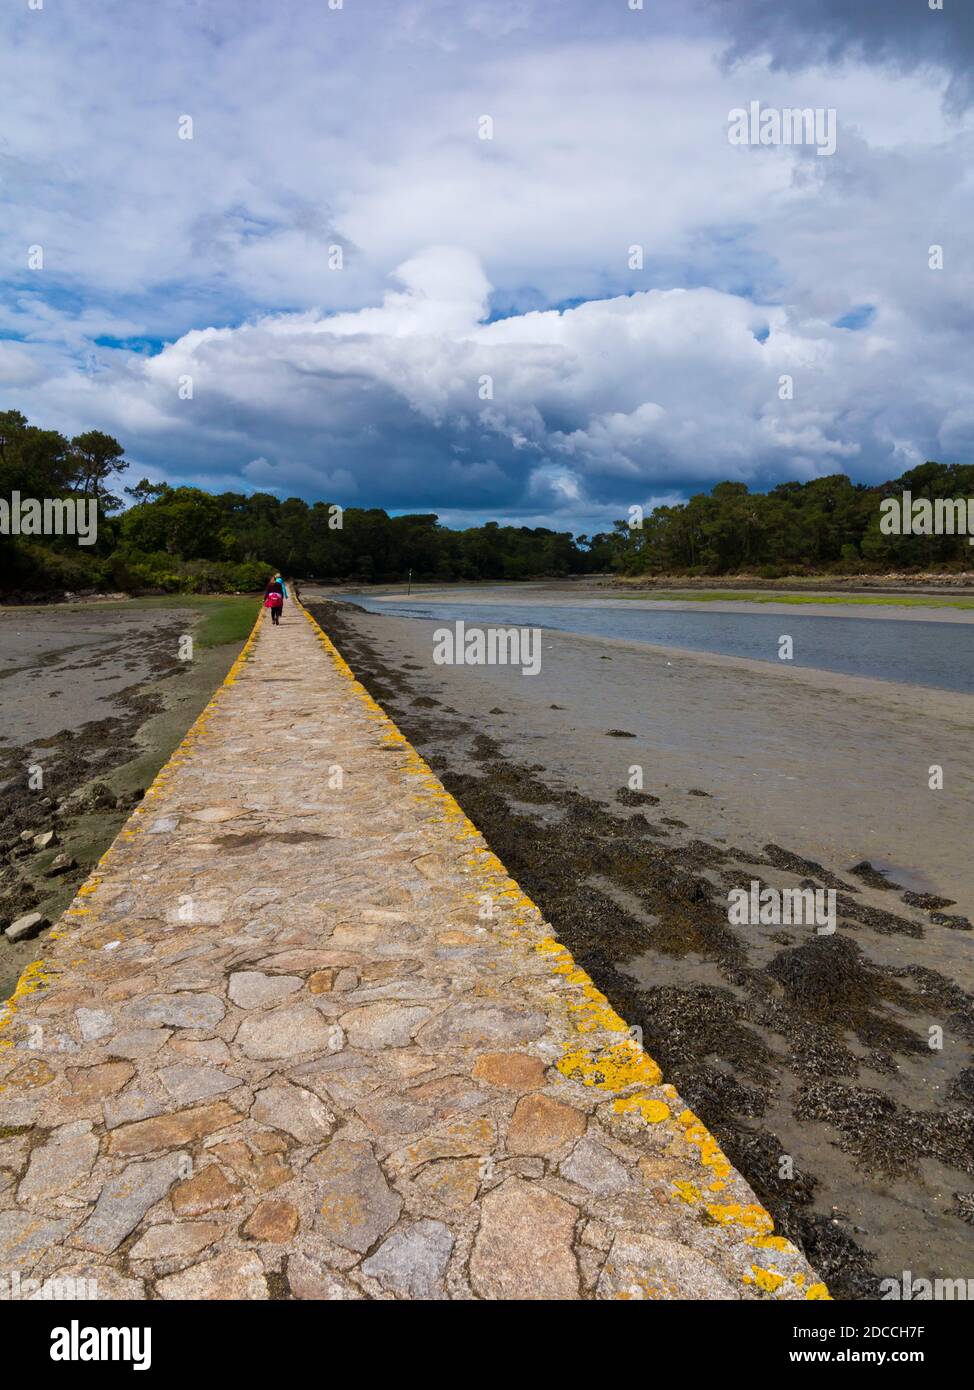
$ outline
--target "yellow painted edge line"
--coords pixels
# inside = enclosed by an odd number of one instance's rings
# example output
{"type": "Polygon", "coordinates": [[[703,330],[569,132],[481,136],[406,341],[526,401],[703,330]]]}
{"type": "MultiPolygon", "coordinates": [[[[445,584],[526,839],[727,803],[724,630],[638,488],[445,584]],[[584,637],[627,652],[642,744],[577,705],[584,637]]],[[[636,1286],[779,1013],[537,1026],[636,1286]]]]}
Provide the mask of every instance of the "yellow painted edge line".
{"type": "MultiPolygon", "coordinates": [[[[46,942],[60,939],[85,916],[90,912],[81,899],[94,893],[104,877],[106,867],[120,841],[130,841],[145,830],[139,819],[152,809],[147,803],[158,797],[177,766],[202,734],[223,691],[233,685],[256,640],[263,612],[261,608],[249,635],[223,680],[181,740],[146,789],[144,796],[77,891],[71,903],[48,933],[46,942]]],[[[13,1020],[20,1000],[47,986],[59,972],[55,966],[40,958],[25,966],[13,992],[7,1000],[0,1003],[0,1047],[12,1047],[10,1040],[1,1035],[13,1020]]],[[[7,1088],[0,1084],[0,1092],[7,1088]]]]}
{"type": "MultiPolygon", "coordinates": [[[[566,1054],[557,1065],[563,1074],[612,1093],[637,1085],[654,1086],[662,1081],[661,1069],[632,1036],[630,1029],[559,939],[552,936],[536,944],[535,950],[548,960],[552,972],[579,987],[585,1003],[571,1006],[579,1046],[566,1044],[566,1054]],[[585,1044],[585,1034],[598,1030],[626,1034],[626,1039],[595,1055],[585,1044]]],[[[385,739],[406,753],[406,772],[421,778],[420,799],[433,798],[458,832],[456,838],[484,841],[481,833],[387,713],[359,681],[333,642],[299,600],[295,600],[340,675],[347,680],[373,720],[382,726],[385,739]]],[[[693,1184],[679,1184],[694,1191],[677,1193],[686,1202],[701,1203],[709,1218],[719,1225],[736,1225],[748,1230],[748,1243],[759,1249],[772,1249],[805,1258],[785,1237],[775,1236],[773,1219],[763,1206],[709,1203],[693,1184]]],[[[467,862],[470,870],[493,880],[494,896],[507,899],[515,909],[515,922],[522,926],[532,912],[545,922],[544,914],[513,879],[495,853],[479,846],[467,862]]],[[[706,1189],[712,1192],[723,1187],[723,1179],[734,1170],[717,1142],[693,1112],[684,1108],[675,1118],[706,1172],[706,1189]]],[[[617,1098],[613,1107],[636,1115],[648,1126],[669,1117],[669,1106],[643,1093],[617,1098]]],[[[745,1280],[771,1293],[784,1279],[776,1273],[754,1265],[745,1280]]],[[[807,1300],[830,1300],[826,1284],[815,1282],[804,1292],[807,1300]]],[[[662,1087],[672,1100],[679,1098],[674,1086],[662,1087]]],[[[794,1281],[800,1285],[804,1276],[798,1275],[794,1281]]]]}

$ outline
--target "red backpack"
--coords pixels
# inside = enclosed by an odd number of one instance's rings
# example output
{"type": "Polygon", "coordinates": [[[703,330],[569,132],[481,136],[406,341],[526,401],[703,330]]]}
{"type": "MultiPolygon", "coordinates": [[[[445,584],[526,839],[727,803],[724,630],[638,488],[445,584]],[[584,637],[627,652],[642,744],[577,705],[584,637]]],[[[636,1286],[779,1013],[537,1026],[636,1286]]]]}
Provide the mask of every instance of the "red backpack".
{"type": "Polygon", "coordinates": [[[274,590],[265,595],[264,606],[270,608],[277,608],[283,606],[283,597],[279,591],[274,590]]]}

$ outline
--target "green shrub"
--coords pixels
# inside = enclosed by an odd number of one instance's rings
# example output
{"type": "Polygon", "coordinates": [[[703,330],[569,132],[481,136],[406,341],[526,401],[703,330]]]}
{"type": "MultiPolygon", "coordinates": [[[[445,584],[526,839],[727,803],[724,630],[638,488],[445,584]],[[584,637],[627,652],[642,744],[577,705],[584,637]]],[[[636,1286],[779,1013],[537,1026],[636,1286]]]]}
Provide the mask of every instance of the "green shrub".
{"type": "Polygon", "coordinates": [[[232,591],[256,592],[264,589],[271,572],[271,567],[256,561],[245,561],[225,566],[232,591]]]}
{"type": "Polygon", "coordinates": [[[112,588],[111,564],[104,558],[77,550],[57,550],[19,540],[11,542],[3,547],[2,568],[2,590],[7,593],[21,590],[26,593],[60,593],[112,588]]]}
{"type": "Polygon", "coordinates": [[[262,591],[272,568],[269,564],[255,561],[236,562],[204,559],[181,560],[163,551],[147,553],[127,549],[115,557],[115,562],[128,573],[131,582],[127,587],[136,590],[154,589],[176,594],[221,594],[239,592],[257,592],[262,591]]]}

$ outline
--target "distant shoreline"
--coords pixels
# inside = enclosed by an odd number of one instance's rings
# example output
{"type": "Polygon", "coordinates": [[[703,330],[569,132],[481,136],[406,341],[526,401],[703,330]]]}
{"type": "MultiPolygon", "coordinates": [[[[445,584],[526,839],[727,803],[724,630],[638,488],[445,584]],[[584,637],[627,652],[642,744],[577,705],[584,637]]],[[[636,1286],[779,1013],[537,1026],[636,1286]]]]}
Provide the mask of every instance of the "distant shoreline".
{"type": "Polygon", "coordinates": [[[767,603],[842,605],[925,607],[949,606],[974,607],[974,573],[955,576],[919,576],[914,580],[902,575],[839,577],[834,576],[796,577],[772,581],[742,576],[692,578],[675,576],[666,578],[628,577],[617,575],[586,575],[508,580],[459,580],[363,582],[352,580],[299,580],[306,588],[324,592],[359,592],[372,597],[454,595],[458,590],[472,595],[499,589],[508,594],[548,592],[553,597],[628,600],[643,599],[661,602],[685,601],[690,603],[731,601],[767,603]]]}
{"type": "MultiPolygon", "coordinates": [[[[799,605],[841,605],[969,608],[974,609],[974,571],[917,574],[793,575],[770,579],[749,575],[710,576],[589,574],[513,579],[429,580],[377,582],[317,579],[296,575],[297,584],[325,592],[361,592],[377,598],[407,593],[425,595],[502,589],[509,593],[542,589],[564,595],[613,598],[618,600],[653,599],[659,602],[716,603],[728,602],[799,605]]],[[[258,597],[257,591],[183,595],[154,590],[137,593],[85,591],[56,594],[45,592],[12,594],[0,592],[0,614],[26,607],[58,607],[68,604],[102,604],[151,600],[172,602],[180,598],[258,597]]]]}
{"type": "Polygon", "coordinates": [[[901,600],[890,596],[812,593],[792,594],[779,590],[748,594],[737,591],[702,593],[645,591],[623,592],[613,583],[588,580],[553,580],[466,584],[438,584],[406,586],[402,585],[306,585],[307,591],[327,597],[359,595],[391,606],[412,599],[426,604],[460,602],[473,605],[495,603],[500,594],[507,604],[571,606],[628,608],[637,605],[648,609],[697,610],[705,602],[711,611],[748,612],[758,603],[764,612],[794,615],[796,606],[807,616],[842,617],[845,609],[854,608],[856,618],[957,622],[974,622],[974,596],[903,596],[901,600]]]}

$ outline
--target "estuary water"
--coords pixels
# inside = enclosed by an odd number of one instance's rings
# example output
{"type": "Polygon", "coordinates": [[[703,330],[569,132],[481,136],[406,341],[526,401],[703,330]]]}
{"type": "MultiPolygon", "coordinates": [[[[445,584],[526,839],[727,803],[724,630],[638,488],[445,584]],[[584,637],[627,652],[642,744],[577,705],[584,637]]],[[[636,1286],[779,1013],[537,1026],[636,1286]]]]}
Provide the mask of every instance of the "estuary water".
{"type": "Polygon", "coordinates": [[[333,596],[355,604],[369,612],[436,621],[443,626],[462,621],[469,626],[536,627],[778,663],[780,638],[790,636],[793,642],[793,665],[974,695],[974,623],[807,615],[800,613],[741,612],[535,603],[529,601],[464,603],[445,599],[425,603],[420,599],[389,600],[351,592],[333,596]]]}

